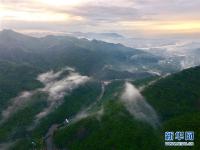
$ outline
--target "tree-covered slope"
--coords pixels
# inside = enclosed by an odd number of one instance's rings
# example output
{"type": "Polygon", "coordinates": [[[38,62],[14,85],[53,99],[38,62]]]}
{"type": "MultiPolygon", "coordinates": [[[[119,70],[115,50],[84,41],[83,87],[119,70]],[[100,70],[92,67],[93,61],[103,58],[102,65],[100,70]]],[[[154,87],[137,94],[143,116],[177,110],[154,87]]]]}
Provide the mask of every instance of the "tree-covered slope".
{"type": "Polygon", "coordinates": [[[55,135],[55,142],[57,147],[64,148],[68,148],[72,150],[80,150],[84,149],[93,150],[110,150],[114,149],[123,150],[137,149],[146,150],[146,149],[153,150],[161,148],[159,136],[152,127],[144,123],[135,121],[132,117],[121,104],[116,101],[110,101],[105,107],[105,114],[99,119],[94,117],[90,117],[86,119],[82,120],[76,124],[59,130],[55,135]]]}
{"type": "MultiPolygon", "coordinates": [[[[167,149],[180,149],[180,147],[165,147],[164,144],[165,140],[164,138],[165,132],[170,131],[176,132],[177,131],[195,131],[195,141],[194,139],[195,146],[189,148],[191,149],[198,150],[200,147],[199,141],[200,137],[200,132],[199,128],[200,124],[200,112],[199,108],[200,90],[199,78],[200,76],[200,67],[195,67],[166,77],[161,79],[155,78],[151,78],[132,82],[139,86],[148,85],[142,92],[146,99],[156,111],[160,119],[160,126],[157,128],[153,128],[149,125],[136,119],[130,115],[123,105],[119,100],[119,96],[122,90],[122,84],[111,83],[106,89],[107,92],[103,98],[102,103],[105,112],[100,116],[92,115],[75,123],[72,123],[65,127],[61,128],[55,133],[54,140],[58,148],[67,148],[71,150],[84,149],[104,149],[108,150],[115,149],[154,149],[158,150],[167,149]],[[155,80],[155,82],[151,82],[155,80]]],[[[188,147],[181,147],[181,149],[188,149],[188,147]]]]}
{"type": "Polygon", "coordinates": [[[41,70],[37,68],[33,67],[29,65],[22,65],[10,62],[0,61],[0,111],[7,103],[10,99],[17,96],[20,92],[28,90],[32,90],[36,88],[42,87],[42,84],[38,81],[36,79],[37,75],[39,74],[41,70]]]}
{"type": "MultiPolygon", "coordinates": [[[[158,63],[162,58],[153,55],[136,49],[129,48],[119,44],[113,44],[95,40],[79,39],[71,37],[59,36],[49,36],[41,38],[34,38],[10,31],[5,31],[0,33],[0,112],[12,104],[16,101],[15,97],[20,95],[21,92],[28,91],[33,94],[36,89],[36,94],[27,99],[27,103],[21,106],[17,105],[18,109],[13,109],[13,114],[7,119],[0,122],[0,142],[13,143],[11,149],[31,149],[33,140],[36,144],[36,149],[45,149],[45,136],[51,126],[55,124],[62,124],[66,118],[73,120],[79,112],[83,110],[97,100],[102,90],[101,88],[102,84],[108,84],[100,102],[96,103],[92,110],[101,114],[91,115],[57,131],[54,138],[57,147],[62,148],[68,148],[72,150],[83,149],[129,149],[163,149],[163,133],[168,130],[194,130],[199,137],[199,119],[200,80],[200,67],[189,69],[169,76],[165,78],[161,79],[147,87],[142,92],[148,102],[154,107],[160,118],[161,122],[161,127],[155,128],[144,122],[136,120],[125,108],[120,101],[120,95],[123,89],[123,84],[125,79],[130,79],[138,87],[148,85],[153,79],[157,80],[157,76],[153,75],[152,71],[160,71],[161,74],[163,68],[158,63]],[[91,79],[90,81],[67,94],[63,97],[61,105],[57,105],[51,110],[49,114],[37,122],[37,116],[43,109],[48,107],[51,103],[48,96],[48,92],[40,91],[46,86],[37,80],[38,75],[45,73],[60,76],[54,81],[52,80],[51,84],[55,82],[60,84],[62,80],[67,74],[58,75],[61,70],[68,66],[76,71],[75,75],[87,76],[91,79]],[[103,107],[103,114],[98,110],[103,107]]],[[[164,72],[169,72],[167,67],[164,72]]],[[[196,142],[198,148],[198,143],[196,142]]]]}
{"type": "Polygon", "coordinates": [[[143,150],[150,149],[148,150],[162,149],[160,138],[159,131],[148,124],[144,122],[136,120],[126,109],[120,100],[119,100],[121,92],[123,88],[123,82],[112,82],[106,89],[105,95],[102,100],[99,108],[103,109],[103,114],[95,114],[88,117],[84,119],[82,119],[77,122],[69,124],[65,127],[61,128],[55,133],[54,140],[57,147],[61,149],[66,148],[72,150],[80,150],[84,149],[93,150],[103,150],[101,149],[110,150],[114,149],[121,150],[128,150],[132,149],[136,150],[139,149],[143,150]]]}
{"type": "MultiPolygon", "coordinates": [[[[194,131],[195,135],[195,146],[190,148],[196,150],[200,149],[200,142],[199,144],[200,136],[200,128],[199,130],[200,122],[200,84],[200,67],[194,67],[196,68],[191,68],[178,73],[172,75],[160,80],[152,85],[146,88],[143,92],[146,98],[149,102],[155,109],[158,113],[161,120],[162,120],[162,124],[163,142],[164,140],[164,132],[169,131],[174,131],[172,132],[181,131],[194,131]]],[[[180,149],[180,147],[174,147],[173,149],[180,149]]],[[[181,149],[189,149],[187,147],[181,149]]]]}
{"type": "Polygon", "coordinates": [[[9,30],[5,30],[0,33],[0,60],[11,61],[17,63],[25,63],[31,65],[35,67],[39,67],[43,69],[55,69],[64,67],[67,65],[75,68],[83,74],[92,75],[99,77],[99,76],[95,74],[101,74],[101,72],[104,72],[104,68],[109,66],[113,69],[118,69],[121,71],[125,71],[121,68],[127,67],[125,68],[134,68],[135,72],[140,72],[141,70],[135,68],[139,68],[146,72],[150,69],[163,69],[157,62],[163,58],[153,55],[144,51],[126,47],[120,44],[115,44],[94,40],[90,41],[86,39],[80,39],[72,37],[66,36],[48,36],[41,38],[36,38],[28,36],[9,30]],[[145,64],[146,69],[142,68],[145,64]]]}
{"type": "Polygon", "coordinates": [[[176,117],[177,116],[200,111],[199,102],[200,104],[200,67],[197,67],[189,69],[182,71],[182,72],[171,75],[158,81],[154,84],[146,88],[143,92],[143,94],[146,98],[154,107],[159,113],[162,120],[166,120],[172,117],[176,117]]]}
{"type": "Polygon", "coordinates": [[[47,116],[43,118],[38,122],[36,122],[36,115],[40,112],[46,107],[48,106],[48,102],[46,101],[47,97],[44,93],[39,93],[31,98],[32,100],[27,105],[20,109],[6,121],[0,124],[0,141],[5,142],[13,141],[14,143],[11,148],[12,149],[23,150],[30,149],[32,146],[31,142],[34,141],[37,145],[37,149],[43,149],[46,147],[44,142],[44,138],[50,127],[54,124],[62,124],[66,118],[70,119],[76,114],[84,108],[88,107],[92,103],[97,99],[101,91],[100,87],[100,83],[95,81],[91,81],[81,86],[73,91],[70,95],[66,95],[63,100],[62,105],[58,106],[50,112],[47,116]]]}

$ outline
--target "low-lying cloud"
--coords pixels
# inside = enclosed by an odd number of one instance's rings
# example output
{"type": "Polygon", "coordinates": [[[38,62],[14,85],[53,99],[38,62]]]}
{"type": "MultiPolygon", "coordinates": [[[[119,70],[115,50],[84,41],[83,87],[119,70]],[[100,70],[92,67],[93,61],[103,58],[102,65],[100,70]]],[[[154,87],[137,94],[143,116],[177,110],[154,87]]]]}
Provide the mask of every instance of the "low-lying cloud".
{"type": "Polygon", "coordinates": [[[61,74],[65,71],[75,71],[75,69],[70,67],[66,67],[61,70],[57,72],[55,72],[52,70],[48,72],[40,74],[37,79],[41,82],[45,84],[46,84],[52,81],[58,79],[56,78],[60,77],[61,74]]]}
{"type": "Polygon", "coordinates": [[[43,83],[44,83],[45,87],[40,90],[49,94],[48,98],[49,106],[37,115],[37,119],[39,119],[45,116],[54,108],[61,103],[62,103],[62,100],[66,94],[68,94],[73,90],[83,84],[87,82],[90,78],[87,76],[83,76],[78,73],[72,68],[67,67],[67,68],[64,69],[58,72],[54,72],[52,71],[39,75],[38,80],[43,83]],[[66,72],[64,71],[68,71],[69,74],[65,76],[62,77],[62,74],[66,72]]]}
{"type": "Polygon", "coordinates": [[[122,94],[121,99],[124,104],[126,108],[136,119],[147,122],[153,126],[154,127],[158,126],[159,124],[159,120],[157,115],[154,109],[148,104],[140,93],[131,83],[127,82],[125,84],[125,89],[123,93],[122,94]]]}
{"type": "Polygon", "coordinates": [[[12,102],[2,113],[3,120],[7,119],[15,112],[19,109],[26,105],[30,100],[31,102],[31,97],[39,92],[43,92],[48,94],[47,100],[48,104],[48,107],[47,107],[38,114],[36,116],[36,120],[40,119],[48,114],[56,107],[62,103],[65,95],[69,94],[75,89],[89,81],[91,79],[87,76],[83,76],[76,72],[75,69],[68,67],[65,68],[57,72],[51,71],[44,73],[40,74],[37,79],[44,84],[44,88],[39,88],[33,91],[27,91],[23,92],[18,96],[12,100],[12,102]]]}
{"type": "Polygon", "coordinates": [[[2,112],[2,116],[4,120],[5,119],[9,118],[10,115],[19,109],[19,107],[21,107],[27,103],[30,99],[34,92],[30,92],[26,91],[24,92],[23,92],[17,97],[12,100],[13,103],[9,106],[2,112]]]}

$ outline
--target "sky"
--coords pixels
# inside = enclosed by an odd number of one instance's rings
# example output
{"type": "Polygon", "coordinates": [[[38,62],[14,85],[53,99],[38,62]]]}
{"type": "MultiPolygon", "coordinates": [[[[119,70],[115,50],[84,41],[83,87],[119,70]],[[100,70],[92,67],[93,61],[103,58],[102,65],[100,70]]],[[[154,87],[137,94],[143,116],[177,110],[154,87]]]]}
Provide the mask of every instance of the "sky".
{"type": "Polygon", "coordinates": [[[0,30],[5,29],[11,29],[23,32],[45,32],[54,33],[79,32],[116,32],[124,35],[139,36],[154,36],[177,35],[200,35],[200,0],[0,0],[0,30]]]}

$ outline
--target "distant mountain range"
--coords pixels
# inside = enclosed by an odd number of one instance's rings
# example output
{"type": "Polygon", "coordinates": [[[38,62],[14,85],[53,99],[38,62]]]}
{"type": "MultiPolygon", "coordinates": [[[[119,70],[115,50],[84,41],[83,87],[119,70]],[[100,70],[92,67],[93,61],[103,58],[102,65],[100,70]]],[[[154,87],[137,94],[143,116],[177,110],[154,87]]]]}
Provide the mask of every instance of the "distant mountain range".
{"type": "MultiPolygon", "coordinates": [[[[90,41],[86,39],[80,39],[72,37],[66,36],[49,36],[38,38],[28,36],[15,32],[11,30],[5,30],[0,33],[0,61],[8,61],[16,63],[27,64],[44,69],[52,69],[61,68],[67,65],[75,68],[79,71],[87,74],[101,77],[102,71],[106,69],[117,71],[129,71],[129,73],[136,73],[136,70],[143,70],[143,72],[147,72],[151,70],[162,72],[162,67],[159,63],[162,59],[162,58],[143,51],[131,48],[126,47],[120,44],[115,44],[94,40],[90,41]]],[[[171,68],[169,68],[169,72],[173,70],[171,66],[171,68]]],[[[103,74],[104,78],[105,78],[105,72],[103,74]]]]}
{"type": "Polygon", "coordinates": [[[154,72],[149,70],[159,70],[159,66],[158,62],[163,58],[153,56],[153,55],[143,51],[126,47],[120,44],[115,44],[94,40],[90,41],[86,39],[79,39],[74,37],[64,36],[48,36],[40,38],[36,38],[18,33],[11,30],[4,30],[0,32],[0,82],[2,86],[0,88],[1,107],[4,107],[8,99],[12,98],[24,90],[30,90],[42,85],[36,80],[38,74],[52,70],[57,71],[67,66],[75,68],[80,73],[94,78],[100,80],[107,80],[131,78],[134,77],[135,79],[148,77],[149,76],[155,76],[154,72]]]}
{"type": "MultiPolygon", "coordinates": [[[[198,137],[199,134],[199,92],[199,81],[200,71],[199,67],[193,68],[179,72],[181,70],[178,57],[167,58],[141,50],[127,47],[120,44],[109,43],[97,40],[89,40],[85,38],[79,38],[68,36],[57,36],[51,35],[38,38],[29,36],[10,30],[4,30],[0,32],[0,149],[24,150],[31,149],[55,149],[55,147],[62,149],[78,150],[86,149],[90,150],[107,149],[117,149],[121,150],[138,149],[156,149],[160,150],[164,149],[162,142],[163,132],[170,130],[194,130],[198,137]],[[189,121],[184,121],[185,117],[189,121]]],[[[97,36],[108,36],[118,38],[123,38],[118,34],[108,33],[97,36]]],[[[195,141],[196,145],[194,149],[199,149],[199,143],[195,141]]]]}
{"type": "Polygon", "coordinates": [[[200,65],[200,62],[198,58],[200,55],[200,50],[199,52],[200,45],[199,38],[193,38],[189,37],[181,38],[175,38],[177,37],[171,38],[167,37],[159,38],[144,37],[139,38],[135,37],[136,38],[123,36],[122,35],[115,33],[89,33],[75,32],[68,35],[70,35],[81,38],[86,38],[91,40],[93,39],[100,40],[113,43],[120,43],[129,47],[140,49],[157,56],[164,57],[166,60],[167,58],[166,63],[171,64],[171,65],[176,64],[176,66],[182,69],[184,69],[200,65]],[[167,63],[167,60],[171,60],[169,61],[167,63]]]}

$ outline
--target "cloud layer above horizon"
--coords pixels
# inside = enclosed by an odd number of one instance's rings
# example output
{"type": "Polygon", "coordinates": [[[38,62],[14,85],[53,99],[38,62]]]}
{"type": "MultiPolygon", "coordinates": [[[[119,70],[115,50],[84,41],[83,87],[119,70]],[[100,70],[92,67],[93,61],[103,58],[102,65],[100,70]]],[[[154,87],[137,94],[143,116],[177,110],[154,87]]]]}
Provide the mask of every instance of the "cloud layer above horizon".
{"type": "Polygon", "coordinates": [[[78,31],[85,32],[115,32],[127,34],[134,34],[139,36],[146,35],[173,34],[200,34],[200,1],[178,0],[168,0],[164,1],[158,0],[55,0],[0,0],[0,29],[8,28],[26,32],[55,32],[59,33],[68,32],[74,32],[78,31]]]}

